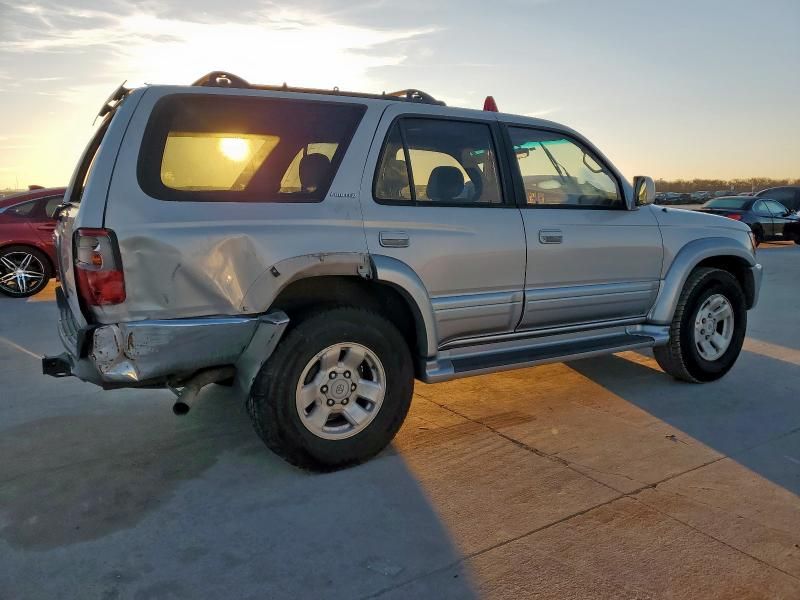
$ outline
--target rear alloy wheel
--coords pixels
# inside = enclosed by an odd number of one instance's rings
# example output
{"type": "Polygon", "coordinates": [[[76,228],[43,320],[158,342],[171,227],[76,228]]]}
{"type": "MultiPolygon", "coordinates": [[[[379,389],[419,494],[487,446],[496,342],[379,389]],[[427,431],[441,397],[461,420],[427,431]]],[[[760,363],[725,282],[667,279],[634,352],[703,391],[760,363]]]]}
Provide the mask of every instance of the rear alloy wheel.
{"type": "Polygon", "coordinates": [[[341,307],[318,310],[297,319],[256,377],[247,404],[254,427],[268,447],[294,465],[319,470],[330,470],[362,462],[381,451],[393,438],[407,415],[413,391],[413,370],[410,352],[405,340],[393,324],[378,314],[358,308],[341,307]]]}
{"type": "Polygon", "coordinates": [[[50,277],[50,271],[48,259],[42,252],[33,248],[22,246],[10,246],[0,251],[0,293],[13,297],[27,297],[36,294],[46,286],[50,277]]]}

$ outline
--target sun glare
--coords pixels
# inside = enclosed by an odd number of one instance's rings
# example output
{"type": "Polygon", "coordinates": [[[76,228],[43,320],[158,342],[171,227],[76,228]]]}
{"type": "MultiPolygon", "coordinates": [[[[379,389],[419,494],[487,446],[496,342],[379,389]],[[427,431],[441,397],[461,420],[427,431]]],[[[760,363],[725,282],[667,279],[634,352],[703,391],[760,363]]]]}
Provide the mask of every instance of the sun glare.
{"type": "Polygon", "coordinates": [[[240,162],[247,158],[250,153],[249,143],[246,139],[234,137],[229,138],[221,138],[219,142],[219,149],[225,157],[233,161],[240,162]]]}

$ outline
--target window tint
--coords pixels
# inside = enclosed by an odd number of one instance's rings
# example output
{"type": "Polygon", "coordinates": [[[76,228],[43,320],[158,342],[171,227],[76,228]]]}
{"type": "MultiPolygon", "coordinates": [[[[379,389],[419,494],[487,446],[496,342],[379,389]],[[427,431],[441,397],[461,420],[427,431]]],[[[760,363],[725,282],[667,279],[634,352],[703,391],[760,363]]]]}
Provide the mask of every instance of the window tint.
{"type": "Polygon", "coordinates": [[[590,153],[575,142],[560,134],[513,127],[509,129],[523,184],[527,204],[535,206],[568,206],[614,208],[624,208],[624,203],[615,178],[590,153]]]}
{"type": "Polygon", "coordinates": [[[33,213],[38,201],[36,200],[32,200],[19,204],[7,209],[5,213],[21,217],[28,217],[33,213]]]}
{"type": "Polygon", "coordinates": [[[783,216],[788,213],[787,208],[780,203],[772,200],[766,200],[765,203],[773,216],[783,216]]]}
{"type": "Polygon", "coordinates": [[[480,123],[445,120],[406,118],[396,122],[386,139],[376,179],[375,199],[405,202],[463,204],[500,204],[502,198],[495,151],[489,125],[480,123]]]}
{"type": "Polygon", "coordinates": [[[334,157],[339,143],[312,143],[305,146],[296,154],[285,173],[281,181],[280,193],[292,193],[301,191],[303,188],[300,172],[300,163],[307,164],[309,159],[303,159],[309,155],[318,154],[324,156],[330,163],[334,157]]]}
{"type": "Polygon", "coordinates": [[[209,95],[174,95],[161,100],[155,109],[146,133],[139,159],[139,181],[144,191],[156,197],[169,200],[212,201],[320,201],[324,198],[365,109],[362,105],[264,98],[209,95]]]}
{"type": "Polygon", "coordinates": [[[753,204],[752,208],[753,212],[761,215],[765,215],[769,216],[769,212],[764,201],[759,200],[753,204]]]}
{"type": "Polygon", "coordinates": [[[703,206],[706,208],[729,209],[742,209],[751,199],[745,197],[739,198],[733,198],[725,197],[708,201],[703,206]]]}

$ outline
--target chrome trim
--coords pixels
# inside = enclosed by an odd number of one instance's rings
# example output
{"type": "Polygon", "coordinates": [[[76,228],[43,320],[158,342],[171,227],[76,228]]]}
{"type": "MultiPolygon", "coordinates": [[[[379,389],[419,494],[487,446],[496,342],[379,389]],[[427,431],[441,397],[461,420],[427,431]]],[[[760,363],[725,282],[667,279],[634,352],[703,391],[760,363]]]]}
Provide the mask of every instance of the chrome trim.
{"type": "Polygon", "coordinates": [[[601,328],[610,328],[629,324],[633,325],[645,322],[644,316],[606,321],[580,323],[572,325],[520,330],[509,333],[470,337],[453,340],[442,345],[438,350],[447,350],[466,346],[492,343],[518,339],[535,338],[566,333],[585,331],[601,328]]]}
{"type": "MultiPolygon", "coordinates": [[[[512,361],[483,368],[476,368],[469,370],[457,370],[453,362],[455,359],[449,357],[427,361],[421,373],[421,380],[426,383],[437,383],[449,380],[477,375],[492,373],[550,363],[581,359],[624,351],[655,346],[655,340],[648,336],[630,335],[627,342],[611,345],[606,347],[581,350],[581,344],[593,338],[579,339],[574,342],[575,351],[561,353],[557,355],[546,355],[540,358],[518,361],[512,361]]],[[[531,350],[539,349],[546,351],[548,347],[558,345],[558,343],[545,343],[530,346],[531,350]]],[[[602,336],[593,339],[602,340],[605,336],[611,341],[620,338],[619,334],[614,335],[602,336]]],[[[488,357],[502,353],[492,352],[485,354],[488,357]]]]}

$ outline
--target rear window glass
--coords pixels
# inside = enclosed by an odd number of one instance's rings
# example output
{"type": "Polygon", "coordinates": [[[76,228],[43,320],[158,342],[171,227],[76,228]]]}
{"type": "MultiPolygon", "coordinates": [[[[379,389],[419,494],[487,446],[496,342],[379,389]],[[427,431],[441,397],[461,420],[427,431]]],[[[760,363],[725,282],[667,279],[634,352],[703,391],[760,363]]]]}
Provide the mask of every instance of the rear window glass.
{"type": "Polygon", "coordinates": [[[215,201],[320,201],[324,198],[365,109],[364,105],[264,98],[211,95],[175,95],[162,99],[156,106],[147,129],[139,160],[139,180],[143,190],[152,196],[167,200],[215,201]]]}
{"type": "Polygon", "coordinates": [[[750,202],[753,199],[749,197],[735,198],[728,197],[726,198],[718,198],[705,203],[704,207],[708,208],[723,209],[742,209],[746,203],[750,202]]]}
{"type": "Polygon", "coordinates": [[[5,211],[9,214],[21,217],[30,216],[37,204],[38,200],[32,200],[14,206],[10,208],[5,211]]]}

